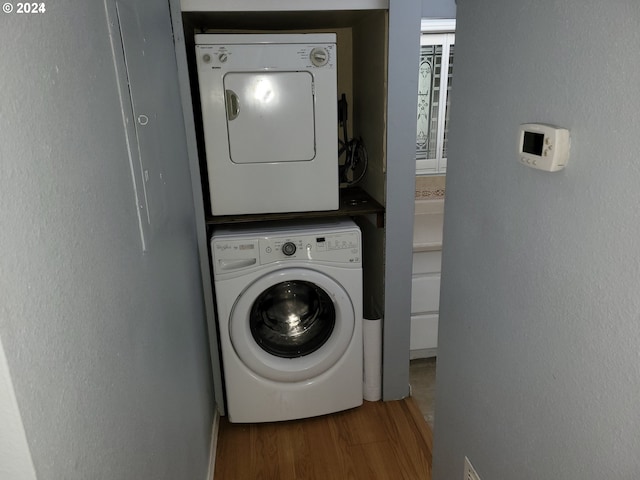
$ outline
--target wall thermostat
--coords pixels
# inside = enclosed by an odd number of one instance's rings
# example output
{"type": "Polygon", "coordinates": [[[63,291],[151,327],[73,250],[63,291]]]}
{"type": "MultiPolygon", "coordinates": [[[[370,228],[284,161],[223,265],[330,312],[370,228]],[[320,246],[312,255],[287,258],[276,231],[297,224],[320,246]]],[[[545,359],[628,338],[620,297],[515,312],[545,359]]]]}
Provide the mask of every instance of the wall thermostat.
{"type": "Polygon", "coordinates": [[[542,170],[554,172],[563,169],[569,160],[570,142],[569,130],[546,124],[532,123],[528,123],[520,125],[519,136],[519,162],[524,165],[542,170]]]}

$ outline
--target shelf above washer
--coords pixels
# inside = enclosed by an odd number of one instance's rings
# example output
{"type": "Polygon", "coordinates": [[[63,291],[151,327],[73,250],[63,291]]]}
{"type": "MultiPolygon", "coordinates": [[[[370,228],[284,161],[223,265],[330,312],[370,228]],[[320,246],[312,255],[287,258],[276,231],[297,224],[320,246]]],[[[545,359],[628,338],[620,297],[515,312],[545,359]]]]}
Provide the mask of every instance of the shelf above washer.
{"type": "Polygon", "coordinates": [[[208,0],[181,0],[181,11],[212,11],[216,12],[227,11],[240,11],[244,12],[267,11],[308,11],[331,10],[354,10],[389,9],[389,0],[352,0],[348,1],[340,0],[333,0],[322,2],[318,2],[311,0],[280,0],[268,2],[268,6],[264,1],[248,0],[241,1],[235,0],[219,0],[215,2],[208,0]]]}
{"type": "Polygon", "coordinates": [[[340,189],[340,206],[338,210],[303,212],[291,212],[268,214],[231,215],[219,216],[207,216],[206,221],[207,225],[213,225],[234,224],[265,221],[306,218],[356,216],[374,214],[376,215],[376,225],[380,228],[384,227],[384,207],[363,190],[358,187],[340,189]]]}

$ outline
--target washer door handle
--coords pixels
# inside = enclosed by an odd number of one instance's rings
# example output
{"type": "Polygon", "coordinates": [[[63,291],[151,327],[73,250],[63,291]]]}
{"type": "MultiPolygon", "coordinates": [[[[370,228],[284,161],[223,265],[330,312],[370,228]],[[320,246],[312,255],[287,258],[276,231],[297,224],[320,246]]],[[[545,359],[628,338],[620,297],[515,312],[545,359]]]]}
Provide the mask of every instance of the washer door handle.
{"type": "Polygon", "coordinates": [[[229,270],[234,270],[247,267],[256,264],[257,260],[256,258],[249,258],[245,259],[241,259],[221,260],[218,261],[220,267],[222,271],[229,270]]]}
{"type": "Polygon", "coordinates": [[[226,108],[228,120],[231,121],[237,118],[239,114],[240,108],[240,103],[238,95],[232,90],[228,89],[225,92],[226,108]]]}

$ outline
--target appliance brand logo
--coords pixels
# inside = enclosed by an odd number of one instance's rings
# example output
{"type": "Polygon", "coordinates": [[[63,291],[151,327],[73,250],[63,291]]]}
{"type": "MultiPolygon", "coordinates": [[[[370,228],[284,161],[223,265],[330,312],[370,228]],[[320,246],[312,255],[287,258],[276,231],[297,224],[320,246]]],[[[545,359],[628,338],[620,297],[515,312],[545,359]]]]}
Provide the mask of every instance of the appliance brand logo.
{"type": "Polygon", "coordinates": [[[250,250],[254,250],[256,245],[252,244],[240,244],[236,245],[228,244],[221,244],[219,243],[215,245],[215,249],[222,252],[228,250],[232,250],[230,249],[243,251],[250,250]]]}

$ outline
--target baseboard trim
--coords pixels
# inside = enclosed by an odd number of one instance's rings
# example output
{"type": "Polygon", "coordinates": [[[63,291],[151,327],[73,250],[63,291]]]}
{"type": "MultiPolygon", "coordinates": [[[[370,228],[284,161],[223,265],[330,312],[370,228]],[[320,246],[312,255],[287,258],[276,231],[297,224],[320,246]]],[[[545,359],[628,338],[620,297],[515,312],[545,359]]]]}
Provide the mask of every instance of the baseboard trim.
{"type": "Polygon", "coordinates": [[[208,472],[207,476],[205,480],[213,480],[215,472],[215,468],[217,445],[220,419],[220,415],[216,407],[214,414],[211,437],[210,448],[210,452],[208,472]]]}
{"type": "Polygon", "coordinates": [[[410,351],[410,360],[426,358],[437,357],[437,348],[426,348],[424,349],[416,349],[410,351]]]}

